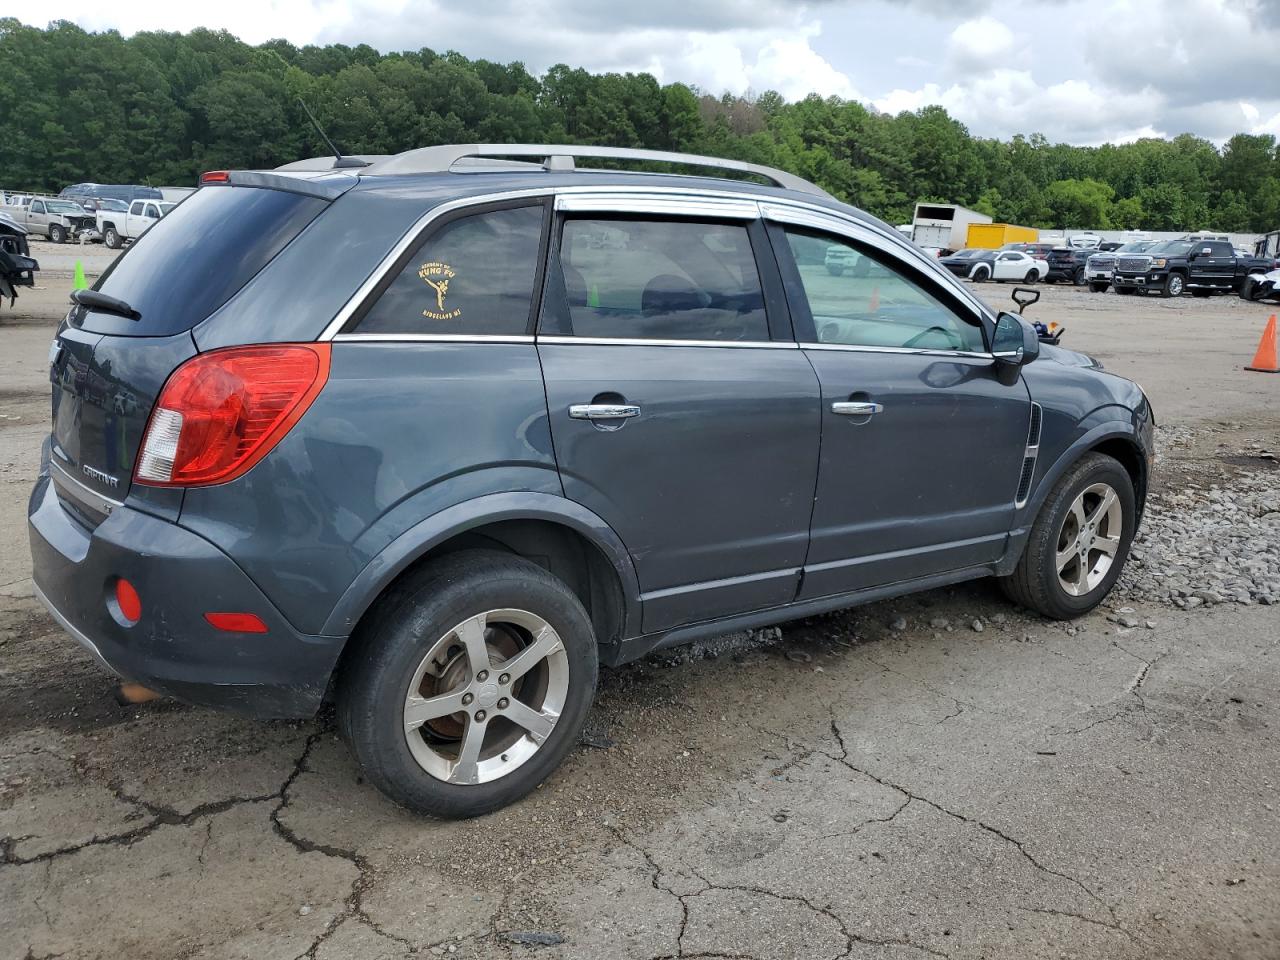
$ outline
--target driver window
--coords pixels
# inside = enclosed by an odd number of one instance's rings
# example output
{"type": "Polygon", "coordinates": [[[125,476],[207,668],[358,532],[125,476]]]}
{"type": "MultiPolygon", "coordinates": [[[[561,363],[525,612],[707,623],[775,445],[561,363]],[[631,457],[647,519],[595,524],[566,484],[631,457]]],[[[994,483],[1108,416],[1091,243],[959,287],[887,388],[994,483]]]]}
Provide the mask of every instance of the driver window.
{"type": "Polygon", "coordinates": [[[841,239],[788,227],[786,234],[813,317],[818,342],[859,346],[984,351],[983,334],[976,322],[968,322],[879,255],[874,257],[841,239]]]}
{"type": "Polygon", "coordinates": [[[560,253],[570,324],[574,336],[682,340],[767,341],[769,334],[761,284],[746,226],[736,223],[618,218],[569,219],[563,225],[560,253]]]}

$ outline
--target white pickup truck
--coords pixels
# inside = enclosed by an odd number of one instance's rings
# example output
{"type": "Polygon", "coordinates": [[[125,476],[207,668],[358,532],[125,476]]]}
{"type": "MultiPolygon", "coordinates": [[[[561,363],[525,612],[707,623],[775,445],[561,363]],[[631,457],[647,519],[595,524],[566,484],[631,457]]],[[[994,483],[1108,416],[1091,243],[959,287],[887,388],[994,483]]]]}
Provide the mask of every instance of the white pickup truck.
{"type": "MultiPolygon", "coordinates": [[[[135,240],[177,204],[149,198],[131,201],[126,210],[118,210],[99,208],[96,215],[97,230],[106,246],[113,249],[118,249],[127,241],[135,240]]],[[[123,205],[116,202],[110,206],[123,205]]]]}
{"type": "Polygon", "coordinates": [[[34,196],[22,198],[19,204],[4,207],[5,212],[28,231],[29,235],[43,237],[55,243],[62,243],[70,239],[78,239],[81,232],[94,229],[94,217],[76,202],[62,199],[34,196]]]}

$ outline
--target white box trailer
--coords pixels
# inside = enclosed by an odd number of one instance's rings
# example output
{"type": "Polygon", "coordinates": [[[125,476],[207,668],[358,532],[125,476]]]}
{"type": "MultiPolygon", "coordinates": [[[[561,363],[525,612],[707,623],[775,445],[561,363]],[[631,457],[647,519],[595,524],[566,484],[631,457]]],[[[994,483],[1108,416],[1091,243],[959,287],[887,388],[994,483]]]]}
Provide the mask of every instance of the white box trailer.
{"type": "Polygon", "coordinates": [[[992,217],[957,205],[930,203],[918,203],[915,208],[912,227],[912,239],[918,246],[946,248],[956,250],[966,247],[969,224],[977,223],[992,223],[992,217]]]}

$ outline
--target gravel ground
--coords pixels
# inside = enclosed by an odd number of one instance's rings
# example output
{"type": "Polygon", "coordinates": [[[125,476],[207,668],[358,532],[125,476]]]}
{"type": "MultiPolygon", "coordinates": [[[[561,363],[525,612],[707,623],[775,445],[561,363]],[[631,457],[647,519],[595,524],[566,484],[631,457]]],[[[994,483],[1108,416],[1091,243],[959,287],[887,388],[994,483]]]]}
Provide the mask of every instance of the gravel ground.
{"type": "MultiPolygon", "coordinates": [[[[989,583],[975,583],[701,643],[605,673],[584,741],[552,780],[517,806],[465,824],[424,821],[392,806],[362,781],[328,721],[259,724],[166,701],[125,709],[112,699],[110,683],[31,600],[24,508],[48,414],[43,358],[71,276],[50,270],[0,323],[0,699],[0,958],[316,958],[799,958],[1258,958],[1280,957],[1280,701],[1277,535],[1280,504],[1278,377],[1242,373],[1267,312],[1232,300],[1139,301],[1050,287],[1035,315],[1068,322],[1068,344],[1143,382],[1160,419],[1158,471],[1133,563],[1105,607],[1071,624],[1051,623],[1009,605],[989,583]]],[[[988,284],[982,294],[1002,301],[1009,291],[988,284]]]]}

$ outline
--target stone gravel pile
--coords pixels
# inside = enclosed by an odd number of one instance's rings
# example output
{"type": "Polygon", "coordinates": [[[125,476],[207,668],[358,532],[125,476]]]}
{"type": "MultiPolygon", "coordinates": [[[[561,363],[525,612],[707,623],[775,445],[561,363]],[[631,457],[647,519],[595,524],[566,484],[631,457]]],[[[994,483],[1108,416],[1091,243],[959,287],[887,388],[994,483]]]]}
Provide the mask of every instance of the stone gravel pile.
{"type": "Polygon", "coordinates": [[[1227,485],[1187,483],[1182,489],[1160,494],[1149,501],[1143,524],[1117,589],[1130,599],[1164,601],[1184,608],[1226,602],[1280,604],[1280,470],[1263,462],[1260,469],[1241,473],[1227,485]]]}

